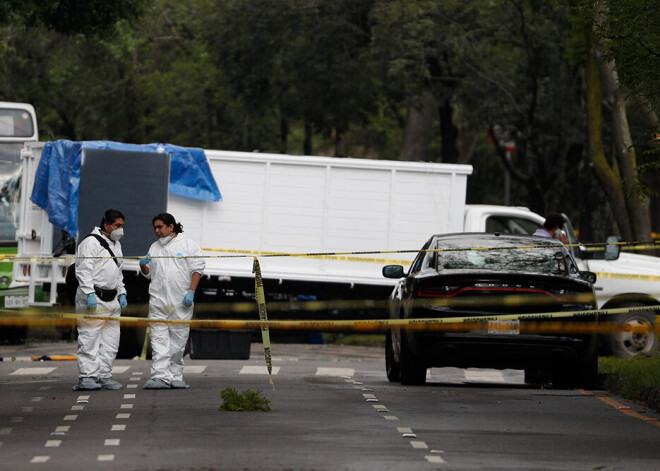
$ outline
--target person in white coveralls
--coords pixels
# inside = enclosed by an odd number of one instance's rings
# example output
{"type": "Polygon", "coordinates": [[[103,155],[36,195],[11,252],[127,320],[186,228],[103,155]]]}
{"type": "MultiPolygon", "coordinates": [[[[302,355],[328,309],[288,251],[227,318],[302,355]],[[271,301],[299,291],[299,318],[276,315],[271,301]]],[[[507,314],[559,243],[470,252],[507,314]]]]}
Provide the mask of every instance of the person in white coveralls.
{"type": "MultiPolygon", "coordinates": [[[[123,254],[119,239],[123,236],[124,216],[119,210],[107,209],[99,227],[97,227],[78,244],[75,270],[78,286],[75,297],[76,312],[102,316],[119,317],[121,309],[127,308],[126,291],[122,276],[123,254]]],[[[119,322],[113,321],[82,319],[78,321],[78,351],[77,360],[80,380],[73,390],[123,389],[123,385],[112,379],[112,367],[118,351],[120,335],[119,322]]]]}
{"type": "MultiPolygon", "coordinates": [[[[152,244],[147,255],[139,261],[141,273],[150,279],[149,319],[162,320],[191,320],[193,313],[193,304],[195,291],[203,274],[205,266],[201,250],[196,242],[182,234],[183,228],[170,213],[162,213],[153,218],[153,228],[158,240],[152,244]]],[[[190,387],[183,381],[183,357],[190,330],[189,325],[161,323],[150,323],[150,336],[152,351],[152,364],[150,377],[143,386],[144,389],[180,389],[190,387]]]]}

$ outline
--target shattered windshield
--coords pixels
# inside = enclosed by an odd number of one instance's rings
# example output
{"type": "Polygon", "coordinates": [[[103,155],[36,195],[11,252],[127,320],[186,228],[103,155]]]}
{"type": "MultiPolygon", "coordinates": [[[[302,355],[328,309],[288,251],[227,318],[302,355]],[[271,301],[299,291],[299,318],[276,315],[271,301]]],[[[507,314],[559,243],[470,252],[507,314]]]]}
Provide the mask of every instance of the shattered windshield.
{"type": "Polygon", "coordinates": [[[464,239],[438,240],[437,267],[439,271],[452,270],[495,271],[519,272],[539,274],[565,275],[575,270],[565,248],[559,245],[526,240],[516,240],[503,239],[464,239]]]}

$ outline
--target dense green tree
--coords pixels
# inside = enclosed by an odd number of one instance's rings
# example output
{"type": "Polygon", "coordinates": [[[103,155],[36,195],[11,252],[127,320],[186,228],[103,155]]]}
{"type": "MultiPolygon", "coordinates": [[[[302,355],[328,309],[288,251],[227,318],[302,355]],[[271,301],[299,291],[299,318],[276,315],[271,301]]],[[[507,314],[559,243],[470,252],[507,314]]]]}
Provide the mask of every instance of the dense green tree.
{"type": "Polygon", "coordinates": [[[119,20],[138,17],[142,13],[145,0],[18,0],[0,0],[0,26],[13,26],[26,28],[40,27],[67,35],[80,34],[98,36],[107,36],[113,34],[115,25],[119,20]]]}

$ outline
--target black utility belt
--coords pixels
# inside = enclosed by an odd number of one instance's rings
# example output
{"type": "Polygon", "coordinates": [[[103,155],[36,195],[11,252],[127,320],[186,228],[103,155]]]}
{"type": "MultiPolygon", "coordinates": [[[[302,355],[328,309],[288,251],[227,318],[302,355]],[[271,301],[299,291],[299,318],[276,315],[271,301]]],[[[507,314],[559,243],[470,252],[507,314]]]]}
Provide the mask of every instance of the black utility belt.
{"type": "Polygon", "coordinates": [[[94,286],[94,289],[96,294],[102,301],[107,302],[113,301],[116,298],[117,294],[117,290],[115,289],[105,289],[94,286]]]}

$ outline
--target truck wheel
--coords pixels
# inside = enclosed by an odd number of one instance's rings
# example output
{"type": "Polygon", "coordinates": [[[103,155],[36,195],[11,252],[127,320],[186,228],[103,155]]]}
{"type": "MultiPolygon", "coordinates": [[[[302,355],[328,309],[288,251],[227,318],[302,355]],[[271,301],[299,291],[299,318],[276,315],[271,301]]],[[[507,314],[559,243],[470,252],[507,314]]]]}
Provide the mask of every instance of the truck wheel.
{"type": "Polygon", "coordinates": [[[401,378],[400,373],[400,364],[395,360],[393,347],[392,344],[392,339],[391,332],[388,331],[386,334],[385,345],[385,349],[386,371],[387,377],[390,382],[399,382],[401,378]]]}
{"type": "Polygon", "coordinates": [[[147,345],[146,359],[151,359],[151,346],[146,336],[146,327],[127,327],[121,329],[119,350],[117,356],[120,359],[132,359],[141,356],[146,339],[147,345]]]}
{"type": "MultiPolygon", "coordinates": [[[[627,358],[643,352],[648,352],[658,348],[658,340],[654,332],[620,332],[612,334],[607,337],[605,343],[612,355],[621,358],[627,358]]],[[[655,322],[656,312],[644,312],[619,314],[615,316],[615,321],[619,324],[632,327],[647,326],[653,326],[655,322]]]]}
{"type": "Polygon", "coordinates": [[[406,332],[401,332],[400,374],[401,385],[421,385],[425,384],[426,380],[427,367],[413,354],[409,347],[406,332]]]}

